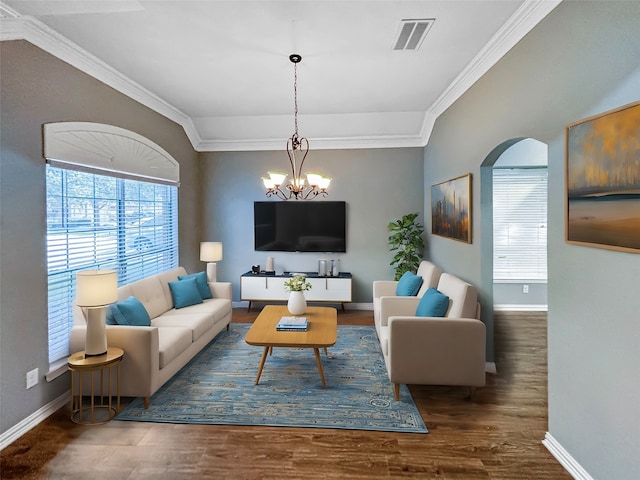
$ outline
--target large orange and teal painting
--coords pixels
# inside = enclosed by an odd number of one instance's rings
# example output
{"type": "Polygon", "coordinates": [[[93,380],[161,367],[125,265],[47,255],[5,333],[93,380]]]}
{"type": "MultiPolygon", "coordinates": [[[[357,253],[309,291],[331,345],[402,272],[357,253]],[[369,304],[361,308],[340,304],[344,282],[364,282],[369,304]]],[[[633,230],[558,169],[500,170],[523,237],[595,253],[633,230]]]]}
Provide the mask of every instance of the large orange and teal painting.
{"type": "Polygon", "coordinates": [[[570,125],[566,129],[567,154],[566,173],[568,205],[566,238],[569,243],[585,244],[596,247],[640,253],[640,101],[570,125]]]}

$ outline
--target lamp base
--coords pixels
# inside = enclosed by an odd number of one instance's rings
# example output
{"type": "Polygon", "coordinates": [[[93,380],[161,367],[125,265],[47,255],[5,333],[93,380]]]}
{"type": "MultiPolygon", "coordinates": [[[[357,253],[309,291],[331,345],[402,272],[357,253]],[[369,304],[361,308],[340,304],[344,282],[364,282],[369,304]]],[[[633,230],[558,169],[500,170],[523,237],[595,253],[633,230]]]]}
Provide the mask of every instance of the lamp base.
{"type": "Polygon", "coordinates": [[[99,308],[89,308],[87,311],[87,324],[85,346],[85,356],[97,356],[107,354],[106,320],[106,310],[104,306],[99,308]]]}
{"type": "Polygon", "coordinates": [[[208,262],[210,263],[207,263],[207,270],[206,268],[208,282],[217,282],[217,267],[216,263],[212,262],[208,262]]]}

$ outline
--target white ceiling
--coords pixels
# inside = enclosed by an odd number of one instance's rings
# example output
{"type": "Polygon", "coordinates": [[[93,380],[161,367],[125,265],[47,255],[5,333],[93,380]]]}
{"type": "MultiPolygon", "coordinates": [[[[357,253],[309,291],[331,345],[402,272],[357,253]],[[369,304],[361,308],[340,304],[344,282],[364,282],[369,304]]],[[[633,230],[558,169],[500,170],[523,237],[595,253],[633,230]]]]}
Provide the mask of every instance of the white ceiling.
{"type": "Polygon", "coordinates": [[[51,0],[45,1],[9,0],[0,3],[1,40],[24,38],[183,125],[196,151],[282,149],[286,138],[293,133],[293,67],[288,58],[292,52],[304,57],[298,68],[299,134],[308,138],[312,148],[340,148],[425,146],[436,118],[558,4],[560,0],[328,1],[223,1],[51,0]],[[395,51],[393,47],[402,19],[436,19],[419,49],[412,51],[395,51]]]}

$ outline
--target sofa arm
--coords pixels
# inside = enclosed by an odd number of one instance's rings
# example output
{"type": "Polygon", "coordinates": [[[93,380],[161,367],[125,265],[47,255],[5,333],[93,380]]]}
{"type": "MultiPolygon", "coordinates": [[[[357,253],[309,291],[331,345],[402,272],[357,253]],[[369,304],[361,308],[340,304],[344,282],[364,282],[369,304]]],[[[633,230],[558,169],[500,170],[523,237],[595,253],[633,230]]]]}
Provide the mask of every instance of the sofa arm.
{"type": "Polygon", "coordinates": [[[208,282],[211,291],[214,298],[222,298],[227,299],[231,301],[232,299],[232,282],[208,282]]]}
{"type": "Polygon", "coordinates": [[[413,296],[384,296],[380,298],[380,321],[382,326],[388,325],[388,320],[390,316],[414,316],[418,305],[421,299],[413,296]]]}
{"type": "MultiPolygon", "coordinates": [[[[158,329],[154,327],[126,326],[116,326],[106,325],[107,345],[111,347],[118,347],[124,349],[124,356],[121,363],[120,388],[121,395],[127,397],[149,397],[159,388],[159,344],[158,329]]],[[[72,353],[85,349],[86,326],[73,326],[70,333],[70,347],[72,353]]]]}
{"type": "Polygon", "coordinates": [[[373,282],[373,298],[379,298],[383,296],[395,296],[398,282],[396,281],[390,281],[381,280],[373,282]]]}
{"type": "Polygon", "coordinates": [[[391,316],[389,320],[389,333],[388,337],[389,375],[392,383],[446,385],[483,386],[485,382],[485,361],[486,329],[484,323],[476,319],[460,318],[445,318],[404,316],[391,316]]]}

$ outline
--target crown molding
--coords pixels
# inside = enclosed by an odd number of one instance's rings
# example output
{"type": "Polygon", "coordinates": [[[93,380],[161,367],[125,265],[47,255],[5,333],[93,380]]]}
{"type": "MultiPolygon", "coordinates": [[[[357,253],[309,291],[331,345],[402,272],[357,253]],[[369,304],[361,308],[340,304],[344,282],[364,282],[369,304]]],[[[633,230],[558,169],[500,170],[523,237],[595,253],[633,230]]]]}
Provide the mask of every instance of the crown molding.
{"type": "MultiPolygon", "coordinates": [[[[284,139],[259,139],[213,140],[203,139],[196,128],[192,118],[58,33],[34,17],[23,16],[0,1],[0,41],[13,40],[25,40],[51,54],[182,126],[195,151],[235,151],[282,150],[284,139]]],[[[420,132],[416,135],[381,135],[373,137],[340,137],[313,139],[314,148],[329,149],[420,147],[426,146],[432,133],[437,118],[459,98],[547,15],[560,4],[562,0],[526,0],[439,97],[426,112],[420,132]]]]}
{"type": "Polygon", "coordinates": [[[421,134],[425,146],[428,142],[436,119],[443,113],[525,36],[529,32],[563,1],[561,0],[526,0],[511,17],[467,65],[463,71],[459,74],[449,86],[431,106],[427,112],[421,134]]]}
{"type": "MultiPolygon", "coordinates": [[[[366,137],[367,136],[331,138],[308,138],[313,150],[342,149],[369,149],[425,147],[421,135],[390,135],[366,137]]],[[[197,144],[195,148],[198,152],[235,151],[277,151],[285,149],[286,141],[285,137],[275,139],[248,139],[226,140],[204,140],[197,144]]]]}
{"type": "Polygon", "coordinates": [[[140,103],[182,126],[193,146],[197,145],[201,140],[191,118],[170,104],[127,77],[115,69],[35,18],[28,16],[21,16],[9,7],[0,2],[0,41],[17,40],[25,40],[140,103]]]}

